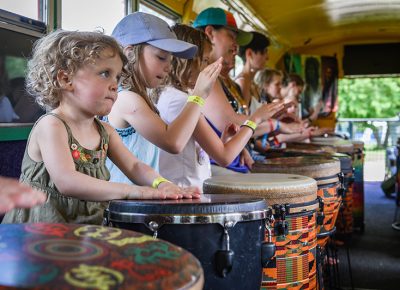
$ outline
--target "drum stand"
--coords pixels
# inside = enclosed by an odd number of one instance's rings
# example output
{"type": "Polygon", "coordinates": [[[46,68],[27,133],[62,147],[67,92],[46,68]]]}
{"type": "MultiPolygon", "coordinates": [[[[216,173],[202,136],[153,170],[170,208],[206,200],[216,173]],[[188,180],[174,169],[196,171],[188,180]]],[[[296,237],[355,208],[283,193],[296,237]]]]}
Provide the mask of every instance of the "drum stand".
{"type": "MultiPolygon", "coordinates": [[[[396,205],[394,217],[393,221],[392,226],[393,229],[398,230],[400,231],[400,222],[398,219],[398,212],[400,205],[400,187],[397,181],[396,184],[396,205]]],[[[397,178],[400,178],[399,173],[397,173],[397,178]]]]}
{"type": "MultiPolygon", "coordinates": [[[[327,245],[323,248],[318,247],[317,259],[318,257],[319,266],[317,274],[317,278],[319,283],[319,289],[323,288],[320,286],[324,286],[328,289],[341,289],[341,282],[339,265],[337,241],[335,239],[336,226],[330,234],[330,238],[327,245]],[[322,278],[322,273],[324,274],[322,278]]],[[[354,290],[350,253],[349,247],[348,242],[349,244],[350,234],[344,234],[344,244],[346,252],[348,267],[351,289],[354,290]]],[[[346,223],[345,218],[341,209],[340,216],[343,222],[346,223]]]]}
{"type": "MultiPolygon", "coordinates": [[[[399,185],[400,179],[400,155],[399,153],[397,157],[396,160],[396,169],[397,167],[396,178],[395,188],[396,196],[396,206],[394,218],[392,225],[392,228],[396,230],[400,230],[400,222],[398,219],[398,210],[400,206],[400,183],[399,185]]],[[[400,152],[400,137],[397,141],[397,146],[398,152],[400,152]]]]}

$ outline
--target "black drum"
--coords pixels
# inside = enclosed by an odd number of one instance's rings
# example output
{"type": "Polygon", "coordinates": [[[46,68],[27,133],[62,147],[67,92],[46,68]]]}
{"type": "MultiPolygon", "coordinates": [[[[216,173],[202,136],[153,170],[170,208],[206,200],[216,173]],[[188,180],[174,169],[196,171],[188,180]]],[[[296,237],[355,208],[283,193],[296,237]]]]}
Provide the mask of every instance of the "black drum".
{"type": "Polygon", "coordinates": [[[105,212],[105,224],[114,227],[133,230],[148,234],[168,241],[189,251],[199,259],[204,270],[205,280],[204,289],[260,289],[262,277],[262,264],[268,262],[262,258],[264,246],[266,210],[267,206],[264,199],[237,195],[203,195],[201,199],[186,200],[136,201],[115,200],[110,202],[109,207],[105,212]]]}

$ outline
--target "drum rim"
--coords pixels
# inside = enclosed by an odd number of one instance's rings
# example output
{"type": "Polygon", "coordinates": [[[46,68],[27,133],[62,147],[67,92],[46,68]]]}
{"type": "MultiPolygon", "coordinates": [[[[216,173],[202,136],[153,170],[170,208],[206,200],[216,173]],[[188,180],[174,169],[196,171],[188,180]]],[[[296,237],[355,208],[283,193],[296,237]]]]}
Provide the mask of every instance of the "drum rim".
{"type": "Polygon", "coordinates": [[[253,221],[258,220],[264,220],[267,216],[268,209],[244,212],[217,214],[154,214],[140,213],[118,212],[112,212],[107,208],[104,213],[104,221],[106,225],[110,222],[139,223],[148,226],[150,222],[156,222],[160,226],[167,224],[219,224],[224,227],[226,223],[230,222],[234,225],[239,222],[253,221]]]}

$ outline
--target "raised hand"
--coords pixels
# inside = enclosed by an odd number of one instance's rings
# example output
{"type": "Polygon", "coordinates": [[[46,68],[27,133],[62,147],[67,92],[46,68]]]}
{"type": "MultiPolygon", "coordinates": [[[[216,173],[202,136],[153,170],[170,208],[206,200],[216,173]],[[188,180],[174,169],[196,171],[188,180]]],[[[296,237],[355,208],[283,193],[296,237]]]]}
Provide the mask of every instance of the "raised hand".
{"type": "Polygon", "coordinates": [[[255,111],[252,116],[255,120],[259,120],[258,124],[259,123],[260,123],[269,119],[270,119],[279,112],[283,111],[285,108],[283,103],[281,102],[276,102],[272,103],[264,104],[255,111]]]}
{"type": "Polygon", "coordinates": [[[222,133],[221,137],[221,141],[224,143],[228,142],[240,129],[240,128],[241,127],[236,124],[231,123],[227,125],[222,133]]]}
{"type": "Polygon", "coordinates": [[[209,65],[204,69],[201,71],[197,79],[195,86],[193,90],[193,95],[199,96],[205,99],[207,98],[210,92],[214,85],[216,80],[220,73],[222,66],[222,62],[223,58],[221,57],[213,63],[209,65]]]}

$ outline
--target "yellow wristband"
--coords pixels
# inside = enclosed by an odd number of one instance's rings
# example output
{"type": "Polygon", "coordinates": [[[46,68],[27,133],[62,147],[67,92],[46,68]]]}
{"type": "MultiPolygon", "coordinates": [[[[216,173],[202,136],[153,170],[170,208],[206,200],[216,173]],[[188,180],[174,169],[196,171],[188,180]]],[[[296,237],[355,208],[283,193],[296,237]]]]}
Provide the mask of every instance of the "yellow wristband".
{"type": "Polygon", "coordinates": [[[258,125],[254,122],[250,120],[246,120],[242,126],[246,126],[253,130],[253,132],[256,130],[257,126],[258,125]]]}
{"type": "Polygon", "coordinates": [[[197,104],[201,107],[203,107],[205,103],[205,101],[202,97],[198,96],[189,96],[187,100],[187,102],[192,102],[197,104]]]}
{"type": "Polygon", "coordinates": [[[166,182],[170,182],[170,181],[163,177],[157,177],[157,179],[156,177],[152,183],[152,187],[157,189],[161,183],[166,182]]]}

